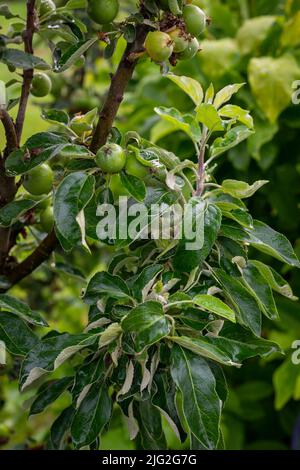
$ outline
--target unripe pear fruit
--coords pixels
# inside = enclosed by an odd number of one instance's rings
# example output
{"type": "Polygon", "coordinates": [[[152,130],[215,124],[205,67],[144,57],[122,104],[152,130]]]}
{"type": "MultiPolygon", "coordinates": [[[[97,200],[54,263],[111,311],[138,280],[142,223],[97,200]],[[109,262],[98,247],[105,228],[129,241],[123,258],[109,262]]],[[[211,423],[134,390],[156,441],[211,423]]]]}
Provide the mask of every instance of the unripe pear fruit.
{"type": "Polygon", "coordinates": [[[159,63],[164,62],[169,59],[173,51],[173,42],[168,34],[164,32],[160,31],[154,31],[148,33],[145,42],[145,47],[148,54],[152,60],[159,63]]]}

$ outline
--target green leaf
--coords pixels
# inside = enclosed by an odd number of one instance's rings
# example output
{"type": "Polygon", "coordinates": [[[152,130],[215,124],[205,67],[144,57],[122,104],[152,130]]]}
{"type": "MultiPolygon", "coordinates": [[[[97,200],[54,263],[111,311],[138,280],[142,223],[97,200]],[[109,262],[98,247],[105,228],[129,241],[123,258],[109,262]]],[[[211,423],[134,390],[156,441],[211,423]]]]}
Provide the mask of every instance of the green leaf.
{"type": "Polygon", "coordinates": [[[92,360],[89,355],[85,360],[83,364],[76,373],[75,378],[74,386],[72,388],[72,394],[73,400],[77,400],[81,393],[87,390],[87,387],[94,383],[98,381],[105,369],[105,365],[104,354],[101,354],[95,358],[92,354],[92,360]]]}
{"type": "Polygon", "coordinates": [[[253,403],[272,397],[274,392],[272,384],[264,380],[251,380],[244,383],[236,388],[237,395],[241,401],[246,403],[249,402],[253,403]]]}
{"type": "Polygon", "coordinates": [[[206,103],[213,103],[215,95],[215,91],[213,83],[210,83],[210,84],[206,91],[204,99],[206,103]]]}
{"type": "Polygon", "coordinates": [[[230,195],[234,197],[242,199],[251,197],[258,190],[263,186],[270,182],[265,180],[256,181],[254,184],[250,185],[246,182],[228,179],[223,181],[222,185],[222,189],[225,193],[230,195]]]}
{"type": "Polygon", "coordinates": [[[199,126],[197,122],[193,116],[189,114],[184,114],[186,115],[181,114],[178,110],[174,108],[156,107],[155,111],[160,117],[168,122],[172,123],[174,126],[174,130],[180,130],[186,133],[194,142],[198,142],[201,137],[201,131],[199,126]]]}
{"type": "Polygon", "coordinates": [[[139,431],[138,440],[142,449],[149,450],[162,450],[167,449],[167,445],[164,433],[162,427],[160,414],[156,407],[153,406],[150,400],[146,400],[135,403],[134,410],[134,414],[137,419],[139,426],[139,431]]]}
{"type": "Polygon", "coordinates": [[[119,323],[115,322],[116,323],[112,323],[102,332],[101,332],[99,340],[99,348],[101,348],[117,340],[122,333],[122,329],[119,323]]]}
{"type": "Polygon", "coordinates": [[[51,68],[43,59],[17,49],[11,49],[7,48],[2,52],[1,57],[1,61],[8,66],[15,67],[18,69],[28,70],[32,69],[47,70],[51,68]]]}
{"type": "Polygon", "coordinates": [[[244,361],[257,356],[263,357],[267,357],[272,354],[280,352],[278,345],[270,341],[257,337],[247,330],[238,325],[229,324],[225,324],[218,336],[204,336],[196,338],[190,338],[185,336],[175,337],[170,337],[171,340],[183,347],[190,350],[194,353],[224,365],[240,367],[244,361]]]}
{"type": "Polygon", "coordinates": [[[56,65],[54,71],[60,73],[66,70],[75,63],[77,59],[78,59],[93,45],[98,41],[98,37],[85,41],[81,41],[76,44],[71,46],[61,57],[56,65]]]}
{"type": "Polygon", "coordinates": [[[3,308],[13,313],[29,323],[41,326],[48,326],[47,322],[43,319],[39,312],[34,311],[29,308],[25,303],[9,295],[5,294],[0,294],[0,308],[3,308]]]}
{"type": "Polygon", "coordinates": [[[64,409],[57,419],[54,422],[51,428],[50,433],[50,442],[53,448],[53,449],[62,450],[64,449],[64,441],[66,437],[67,433],[70,428],[75,413],[75,409],[72,405],[65,409],[64,409]]]}
{"type": "Polygon", "coordinates": [[[219,114],[220,116],[230,118],[240,122],[248,127],[252,129],[254,126],[253,119],[249,113],[249,111],[245,110],[238,106],[234,105],[226,105],[219,110],[219,114]]]}
{"type": "MultiPolygon", "coordinates": [[[[235,209],[230,211],[222,210],[222,214],[226,217],[232,220],[233,220],[243,227],[252,228],[253,226],[253,220],[250,214],[244,210],[239,209],[235,209]]],[[[220,207],[219,203],[217,207],[220,207]]]]}
{"type": "Polygon", "coordinates": [[[297,300],[297,297],[294,296],[292,290],[290,286],[283,277],[278,274],[272,267],[268,266],[261,262],[256,260],[250,260],[251,264],[256,267],[272,289],[276,292],[292,300],[297,300]]]}
{"type": "Polygon", "coordinates": [[[237,34],[237,40],[240,50],[243,55],[255,54],[259,51],[259,47],[265,39],[270,29],[276,20],[276,16],[265,15],[247,19],[242,25],[237,34]]]}
{"type": "Polygon", "coordinates": [[[151,265],[146,267],[145,267],[135,280],[132,289],[133,297],[139,302],[144,302],[150,290],[153,285],[158,274],[162,272],[164,266],[160,265],[151,265]]]}
{"type": "MultiPolygon", "coordinates": [[[[222,223],[220,235],[238,242],[245,242],[249,243],[250,239],[250,238],[244,227],[242,227],[238,224],[232,221],[223,220],[222,223]]],[[[253,227],[253,222],[252,224],[252,229],[253,227]]]]}
{"type": "Polygon", "coordinates": [[[181,272],[189,272],[197,266],[201,266],[208,256],[217,238],[218,232],[220,228],[222,215],[221,210],[216,206],[210,203],[205,210],[204,219],[204,242],[203,247],[199,250],[186,250],[186,241],[182,240],[179,244],[173,261],[174,268],[181,272]]]}
{"type": "Polygon", "coordinates": [[[178,438],[183,442],[184,442],[186,438],[186,434],[182,427],[175,404],[176,396],[176,388],[174,383],[165,372],[160,373],[156,373],[154,379],[157,391],[154,395],[152,402],[154,406],[156,406],[167,420],[173,430],[178,438]]]}
{"type": "Polygon", "coordinates": [[[258,250],[271,256],[294,267],[300,268],[300,263],[290,243],[287,238],[283,235],[277,232],[267,225],[260,221],[254,220],[253,230],[245,229],[249,237],[249,243],[258,250]]]}
{"type": "Polygon", "coordinates": [[[295,388],[300,376],[299,364],[293,364],[291,356],[277,368],[274,374],[273,379],[274,386],[275,390],[275,406],[276,410],[280,410],[287,404],[289,400],[293,398],[295,388]]]}
{"type": "Polygon", "coordinates": [[[4,342],[7,349],[11,354],[24,356],[34,347],[38,345],[39,341],[37,337],[23,320],[22,320],[16,315],[10,312],[0,311],[0,339],[4,342]]]}
{"type": "Polygon", "coordinates": [[[247,143],[247,146],[249,151],[253,157],[255,159],[259,162],[262,158],[263,152],[266,147],[265,144],[270,144],[273,140],[279,129],[278,123],[272,124],[264,119],[263,120],[256,117],[254,125],[255,127],[255,133],[251,135],[247,143]]]}
{"type": "Polygon", "coordinates": [[[233,310],[226,304],[218,298],[211,295],[203,294],[198,294],[192,299],[193,303],[208,311],[216,314],[233,322],[235,322],[235,314],[233,310]]]}
{"type": "Polygon", "coordinates": [[[174,381],[182,394],[184,415],[191,431],[206,449],[215,449],[217,445],[219,437],[219,429],[221,413],[221,402],[216,392],[216,380],[206,361],[198,356],[187,351],[178,346],[174,345],[171,354],[172,359],[171,374],[174,381]]]}
{"type": "Polygon", "coordinates": [[[144,182],[140,179],[132,175],[130,175],[124,172],[121,172],[121,181],[123,185],[134,199],[141,202],[145,200],[146,194],[146,188],[144,182]]]}
{"type": "Polygon", "coordinates": [[[237,126],[231,129],[226,133],[224,137],[216,138],[211,147],[210,154],[211,157],[215,158],[221,155],[229,150],[233,148],[253,134],[253,131],[249,129],[245,126],[241,125],[242,126],[237,126]]]}
{"type": "Polygon", "coordinates": [[[56,123],[68,125],[69,121],[69,117],[67,113],[67,112],[64,111],[59,109],[50,109],[48,110],[44,110],[41,117],[45,120],[52,123],[56,123]]]}
{"type": "Polygon", "coordinates": [[[29,415],[37,414],[42,412],[60,396],[68,387],[73,381],[73,377],[64,377],[57,380],[47,382],[40,387],[38,391],[35,399],[30,408],[29,415]]]}
{"type": "Polygon", "coordinates": [[[214,344],[210,342],[209,337],[205,336],[196,338],[192,338],[184,336],[176,337],[173,336],[169,339],[183,348],[187,349],[197,355],[202,356],[208,359],[215,361],[220,364],[230,366],[240,367],[242,365],[240,363],[232,360],[232,355],[230,352],[230,343],[228,347],[226,340],[224,346],[222,341],[218,341],[218,343],[214,344]]]}
{"type": "Polygon", "coordinates": [[[282,111],[290,105],[292,92],[292,83],[300,77],[300,69],[295,58],[289,53],[278,58],[268,57],[251,58],[249,65],[248,74],[251,88],[259,106],[271,123],[275,123],[282,111]]]}
{"type": "Polygon", "coordinates": [[[164,337],[168,335],[170,331],[170,325],[168,320],[164,313],[162,306],[159,302],[153,301],[148,301],[132,309],[128,315],[122,319],[121,325],[124,332],[129,333],[135,333],[135,343],[136,351],[140,352],[145,348],[159,341],[164,337]]]}
{"type": "Polygon", "coordinates": [[[300,11],[298,11],[292,18],[285,22],[283,30],[281,37],[281,43],[283,47],[295,46],[299,45],[300,39],[299,40],[300,20],[300,11]]]}
{"type": "Polygon", "coordinates": [[[235,84],[229,85],[220,90],[216,95],[213,103],[215,108],[218,109],[224,104],[229,101],[230,101],[231,97],[239,91],[244,85],[244,83],[239,83],[241,84],[235,84]]]}
{"type": "Polygon", "coordinates": [[[214,269],[214,273],[224,290],[224,294],[233,304],[237,310],[237,315],[236,317],[239,322],[249,328],[255,335],[260,335],[261,331],[261,313],[258,304],[253,296],[243,285],[239,280],[231,276],[221,269],[214,269]]]}
{"type": "Polygon", "coordinates": [[[128,288],[126,284],[120,277],[112,275],[106,272],[99,272],[94,275],[89,282],[86,289],[85,293],[83,297],[84,302],[90,305],[96,304],[99,299],[104,296],[110,297],[114,299],[130,299],[130,294],[128,288]]]}
{"type": "Polygon", "coordinates": [[[201,103],[197,108],[197,120],[205,126],[212,132],[219,131],[223,131],[224,129],[221,118],[220,117],[216,109],[212,104],[206,103],[201,103]]]}
{"type": "Polygon", "coordinates": [[[48,132],[41,132],[30,137],[22,147],[16,150],[9,155],[5,163],[5,167],[8,174],[14,176],[20,175],[29,171],[33,168],[37,166],[60,153],[68,143],[64,136],[48,132]]]}
{"type": "Polygon", "coordinates": [[[108,393],[108,388],[103,379],[94,383],[91,386],[77,409],[72,423],[71,430],[72,439],[76,447],[79,448],[92,444],[109,421],[112,413],[112,404],[111,399],[108,393]]]}
{"type": "Polygon", "coordinates": [[[19,17],[19,15],[16,15],[12,13],[9,9],[8,5],[7,4],[4,4],[0,5],[0,16],[4,16],[6,20],[7,19],[11,19],[19,17]]]}
{"type": "Polygon", "coordinates": [[[221,400],[223,404],[224,405],[228,397],[229,392],[225,374],[223,367],[216,363],[212,361],[208,361],[209,366],[216,379],[216,391],[221,400]]]}
{"type": "Polygon", "coordinates": [[[243,279],[246,284],[248,289],[251,291],[264,315],[272,320],[277,320],[279,317],[276,305],[274,299],[272,291],[269,285],[267,284],[265,279],[257,268],[249,261],[247,265],[243,270],[243,279]]]}
{"type": "Polygon", "coordinates": [[[0,226],[4,227],[8,227],[12,225],[23,215],[28,211],[37,205],[41,201],[36,201],[28,199],[23,199],[21,200],[16,200],[11,202],[4,206],[0,210],[0,226]]]}
{"type": "Polygon", "coordinates": [[[83,349],[92,346],[98,339],[98,334],[87,334],[71,335],[66,333],[51,337],[46,337],[35,345],[35,347],[30,350],[23,363],[20,375],[20,381],[21,389],[24,390],[39,378],[45,374],[56,370],[59,366],[76,353],[83,349]]]}
{"type": "Polygon", "coordinates": [[[184,76],[178,76],[173,74],[169,74],[165,76],[173,82],[187,94],[192,100],[196,106],[197,106],[202,103],[204,95],[202,87],[200,83],[194,79],[184,76]]]}
{"type": "Polygon", "coordinates": [[[83,210],[92,198],[94,193],[95,183],[94,177],[83,172],[75,172],[63,179],[55,194],[54,201],[54,216],[58,238],[63,248],[67,251],[81,242],[84,246],[85,242],[85,227],[80,223],[79,214],[83,214],[83,210]]]}
{"type": "Polygon", "coordinates": [[[70,264],[58,261],[59,262],[55,262],[55,265],[50,267],[52,270],[58,273],[62,273],[64,274],[68,277],[72,277],[78,281],[85,283],[85,276],[81,270],[75,267],[70,264]]]}

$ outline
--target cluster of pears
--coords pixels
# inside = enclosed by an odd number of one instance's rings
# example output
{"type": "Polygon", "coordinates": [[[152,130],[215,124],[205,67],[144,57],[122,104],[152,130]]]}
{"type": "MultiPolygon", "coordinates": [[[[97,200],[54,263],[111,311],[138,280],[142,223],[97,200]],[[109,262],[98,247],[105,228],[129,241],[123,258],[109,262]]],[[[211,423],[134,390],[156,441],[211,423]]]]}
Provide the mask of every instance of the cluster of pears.
{"type": "MultiPolygon", "coordinates": [[[[200,49],[198,38],[204,31],[208,23],[208,19],[201,7],[201,0],[155,0],[157,7],[170,16],[169,21],[162,22],[163,26],[160,30],[152,31],[148,33],[144,44],[146,51],[153,61],[160,63],[164,62],[169,59],[173,53],[176,60],[187,60],[193,58],[200,49]]],[[[119,11],[119,0],[88,0],[88,13],[90,18],[96,23],[100,25],[105,25],[114,21],[119,11]]]]}
{"type": "Polygon", "coordinates": [[[149,175],[149,167],[145,166],[138,160],[135,152],[129,148],[130,146],[125,150],[119,145],[115,143],[108,143],[99,149],[95,157],[96,164],[108,178],[109,187],[112,192],[115,200],[120,196],[124,196],[128,195],[127,189],[123,186],[120,175],[120,171],[125,171],[129,175],[142,179],[149,175]]]}
{"type": "Polygon", "coordinates": [[[137,160],[136,155],[129,149],[125,150],[119,145],[115,143],[107,143],[99,149],[96,155],[95,160],[97,165],[104,173],[109,174],[115,174],[119,173],[123,170],[125,170],[127,174],[134,176],[138,178],[144,178],[149,173],[149,168],[145,166],[137,160]]]}
{"type": "Polygon", "coordinates": [[[162,10],[169,12],[170,16],[170,21],[162,22],[163,29],[149,32],[146,38],[145,45],[146,51],[153,61],[160,63],[164,62],[169,59],[174,54],[176,60],[188,60],[194,57],[200,48],[199,41],[199,37],[205,30],[209,21],[205,13],[200,7],[201,1],[197,0],[156,0],[162,10]]]}

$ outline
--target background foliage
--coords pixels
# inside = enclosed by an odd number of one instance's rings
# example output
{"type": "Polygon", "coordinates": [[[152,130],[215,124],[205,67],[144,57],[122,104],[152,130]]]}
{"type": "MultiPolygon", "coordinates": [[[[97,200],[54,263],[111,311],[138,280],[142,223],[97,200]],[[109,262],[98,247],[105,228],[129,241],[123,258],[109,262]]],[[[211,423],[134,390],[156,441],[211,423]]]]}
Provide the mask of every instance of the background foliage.
{"type": "MultiPolygon", "coordinates": [[[[300,78],[300,0],[227,0],[203,0],[203,5],[213,20],[202,46],[202,51],[191,61],[180,63],[173,71],[198,79],[205,89],[212,80],[217,90],[230,83],[246,82],[246,87],[239,92],[235,103],[250,110],[255,122],[256,134],[229,153],[218,167],[217,179],[231,178],[246,181],[269,180],[269,184],[260,190],[251,200],[250,209],[258,218],[284,234],[292,241],[299,256],[300,252],[299,226],[300,162],[300,105],[292,105],[289,83],[300,78]]],[[[292,365],[290,359],[292,341],[300,339],[300,304],[283,298],[277,298],[281,321],[273,322],[264,321],[263,336],[279,343],[286,352],[285,358],[249,360],[239,371],[230,371],[230,392],[224,415],[223,428],[227,449],[272,449],[299,448],[300,392],[300,368],[292,365]]],[[[135,129],[145,138],[150,138],[183,158],[193,155],[193,149],[184,132],[170,133],[170,128],[152,114],[156,106],[176,107],[183,112],[192,110],[192,102],[172,83],[158,74],[156,65],[143,60],[138,66],[120,113],[117,125],[123,131],[135,129]]],[[[31,278],[15,288],[15,295],[27,301],[35,310],[47,311],[47,320],[53,329],[75,333],[80,332],[85,325],[87,313],[86,307],[79,299],[82,284],[78,272],[73,279],[63,273],[52,270],[50,265],[39,269],[31,278]]],[[[34,416],[27,420],[28,411],[24,405],[25,397],[19,395],[17,383],[17,365],[11,361],[10,370],[1,371],[0,400],[0,444],[5,448],[42,447],[50,424],[68,402],[67,395],[57,401],[46,414],[34,416]]],[[[113,56],[107,59],[103,55],[103,49],[99,49],[97,57],[87,58],[86,73],[72,67],[63,78],[55,76],[53,92],[48,102],[58,107],[65,107],[73,112],[92,109],[101,100],[109,82],[109,73],[113,71],[124,48],[121,39],[113,56]]],[[[106,247],[89,257],[79,249],[70,255],[78,270],[89,276],[109,261],[110,253],[106,247]]],[[[110,430],[103,439],[102,448],[131,448],[132,444],[125,437],[124,422],[117,411],[110,430]]],[[[47,106],[47,102],[31,97],[30,108],[31,120],[27,119],[23,140],[31,135],[33,121],[37,132],[49,126],[40,116],[40,105],[47,106]]],[[[261,260],[270,264],[288,279],[296,295],[300,296],[299,272],[289,270],[267,256],[262,256],[261,260]]],[[[178,449],[179,443],[165,423],[170,446],[178,449]]],[[[12,0],[12,10],[24,15],[24,3],[12,0]]],[[[1,63],[0,74],[5,81],[7,70],[1,63]]],[[[18,93],[17,85],[10,89],[11,99],[18,93]]],[[[1,25],[6,29],[6,21],[1,17],[1,25]]],[[[135,2],[128,1],[128,11],[135,2]]],[[[37,55],[42,56],[46,52],[41,49],[37,55]]],[[[66,365],[60,376],[67,374],[66,365]]]]}

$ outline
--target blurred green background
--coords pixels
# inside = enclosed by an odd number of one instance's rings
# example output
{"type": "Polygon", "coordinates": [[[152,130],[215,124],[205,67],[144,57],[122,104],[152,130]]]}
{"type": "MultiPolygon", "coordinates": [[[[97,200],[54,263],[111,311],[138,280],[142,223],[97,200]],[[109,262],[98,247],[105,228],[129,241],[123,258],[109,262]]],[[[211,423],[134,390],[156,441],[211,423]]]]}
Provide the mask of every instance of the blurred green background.
{"type": "MultiPolygon", "coordinates": [[[[292,83],[300,78],[300,0],[203,0],[203,6],[212,18],[212,24],[202,42],[202,50],[193,61],[179,63],[172,71],[197,78],[205,88],[212,82],[217,90],[230,83],[246,82],[246,86],[238,94],[236,102],[251,111],[255,121],[256,134],[229,153],[219,164],[216,174],[219,179],[232,178],[251,182],[265,178],[271,182],[254,196],[250,209],[257,217],[289,237],[300,257],[300,105],[292,104],[292,83]]],[[[226,370],[230,391],[222,425],[227,449],[300,449],[300,366],[293,365],[290,359],[292,342],[300,338],[300,303],[283,298],[277,298],[281,319],[278,323],[265,321],[263,335],[279,343],[286,353],[285,357],[278,357],[271,360],[251,360],[239,371],[226,370]]],[[[152,112],[155,106],[175,106],[182,111],[190,111],[192,104],[171,82],[162,77],[157,66],[144,59],[138,66],[121,108],[116,125],[121,131],[134,130],[184,158],[193,157],[193,150],[184,133],[170,134],[168,127],[152,112]]],[[[106,61],[101,47],[86,58],[86,71],[74,68],[64,76],[53,76],[53,92],[47,102],[32,97],[30,101],[23,139],[46,128],[48,124],[41,118],[41,109],[51,105],[67,109],[74,113],[88,110],[101,103],[109,82],[109,74],[114,71],[124,47],[124,42],[120,39],[116,52],[106,61]]],[[[28,418],[28,401],[31,394],[19,395],[17,381],[19,365],[8,356],[8,365],[0,369],[0,447],[5,449],[20,448],[43,448],[50,425],[69,400],[67,393],[54,404],[46,413],[28,418]]],[[[59,331],[78,332],[85,326],[87,310],[79,298],[83,285],[79,273],[72,278],[61,271],[55,271],[49,266],[43,266],[30,278],[14,289],[16,295],[25,300],[34,308],[44,312],[51,327],[59,331]]],[[[116,409],[112,425],[100,444],[103,449],[132,449],[121,413],[116,409]]],[[[78,270],[88,275],[106,263],[109,257],[108,249],[96,248],[91,256],[78,249],[70,255],[78,270]]],[[[300,296],[300,277],[298,272],[289,270],[263,255],[262,259],[282,273],[293,287],[295,295],[300,296]]],[[[25,17],[25,1],[9,0],[11,10],[25,17]]],[[[6,81],[18,77],[0,63],[0,79],[6,81]]],[[[48,53],[37,37],[35,48],[36,54],[49,61],[48,53]]],[[[135,1],[121,1],[121,16],[135,9],[135,1]]],[[[165,423],[170,447],[177,450],[180,444],[165,423]]],[[[9,90],[9,96],[12,100],[19,95],[20,86],[17,82],[9,90]]],[[[10,26],[1,16],[0,21],[4,31],[10,26]]],[[[62,377],[67,371],[65,365],[56,374],[62,377]]],[[[2,145],[3,133],[1,128],[0,139],[2,145]]]]}

